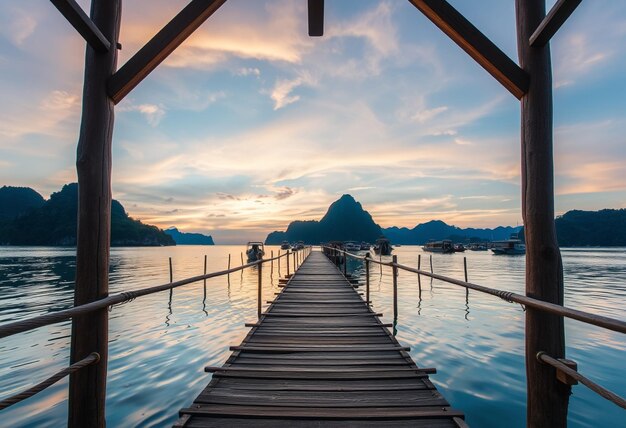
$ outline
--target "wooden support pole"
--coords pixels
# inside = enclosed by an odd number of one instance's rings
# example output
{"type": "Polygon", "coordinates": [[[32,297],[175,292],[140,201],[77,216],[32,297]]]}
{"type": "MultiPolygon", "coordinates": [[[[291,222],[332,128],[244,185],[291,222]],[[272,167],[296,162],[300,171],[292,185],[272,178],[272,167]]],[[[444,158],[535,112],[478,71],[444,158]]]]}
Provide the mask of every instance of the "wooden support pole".
{"type": "Polygon", "coordinates": [[[290,273],[290,263],[289,250],[286,251],[287,270],[287,277],[289,277],[290,273]]]}
{"type": "MultiPolygon", "coordinates": [[[[421,298],[421,276],[418,272],[418,285],[420,300],[421,298]]],[[[418,254],[418,265],[417,269],[420,270],[421,270],[421,254],[418,254]]]]}
{"type": "Polygon", "coordinates": [[[111,48],[111,44],[99,29],[76,2],[75,0],[51,0],[52,3],[75,29],[94,50],[100,53],[105,53],[111,48]]]}
{"type": "Polygon", "coordinates": [[[430,265],[430,269],[431,273],[434,273],[433,268],[432,255],[433,254],[429,255],[430,265]]]}
{"type": "Polygon", "coordinates": [[[243,252],[240,253],[241,261],[241,266],[245,265],[244,264],[243,252]]]}
{"type": "MultiPolygon", "coordinates": [[[[545,17],[545,0],[516,0],[518,54],[522,68],[532,77],[527,94],[521,99],[522,207],[526,245],[526,295],[538,299],[559,305],[563,305],[563,277],[561,256],[556,237],[554,218],[553,141],[552,75],[549,44],[542,47],[531,47],[529,41],[532,34],[545,17]]],[[[565,358],[564,326],[562,317],[528,307],[525,313],[526,317],[527,425],[531,427],[566,427],[570,387],[558,381],[553,367],[541,364],[536,358],[538,351],[544,351],[556,358],[565,358]]]]}
{"type": "MultiPolygon", "coordinates": [[[[78,179],[78,218],[74,306],[81,305],[108,297],[109,251],[110,247],[112,139],[114,123],[114,104],[106,92],[106,81],[115,71],[117,64],[117,49],[111,49],[101,54],[88,45],[86,50],[82,113],[76,164],[78,179]]],[[[72,318],[72,330],[70,363],[74,364],[96,351],[100,356],[100,362],[70,374],[68,427],[105,427],[105,407],[108,353],[108,309],[105,308],[88,314],[72,318]]],[[[91,19],[111,45],[116,46],[118,40],[121,15],[121,0],[92,0],[91,19]]]]}
{"type": "Polygon", "coordinates": [[[343,267],[343,272],[344,276],[347,276],[347,268],[348,258],[346,253],[343,253],[343,258],[344,262],[343,267]]]}
{"type": "MultiPolygon", "coordinates": [[[[207,273],[207,255],[204,255],[204,275],[208,274],[207,273]]],[[[204,298],[206,298],[206,277],[203,282],[204,288],[204,298]]]]}
{"type": "Polygon", "coordinates": [[[274,264],[273,259],[274,259],[273,252],[273,250],[271,250],[271,254],[270,256],[271,260],[270,264],[271,270],[270,268],[270,273],[273,274],[274,266],[273,268],[274,264]]]}
{"type": "Polygon", "coordinates": [[[280,275],[280,266],[281,258],[281,256],[282,258],[281,253],[279,249],[278,252],[277,266],[279,277],[280,275]]]}
{"type": "Polygon", "coordinates": [[[519,100],[527,91],[529,83],[529,75],[524,71],[461,14],[445,0],[408,0],[489,73],[519,100]]]}
{"type": "Polygon", "coordinates": [[[397,259],[397,255],[393,255],[392,258],[393,267],[392,271],[393,279],[393,302],[394,320],[394,324],[398,317],[397,291],[397,280],[398,276],[397,259]]]}
{"type": "Polygon", "coordinates": [[[530,38],[530,46],[539,48],[545,46],[570,16],[583,0],[558,0],[547,15],[539,25],[530,38]]]}
{"type": "Polygon", "coordinates": [[[370,266],[369,253],[367,253],[365,257],[365,266],[366,286],[366,299],[365,299],[368,303],[370,300],[370,278],[369,274],[370,266]]]}
{"type": "Polygon", "coordinates": [[[294,273],[298,268],[297,262],[296,260],[296,256],[297,250],[292,253],[293,257],[293,259],[294,273]]]}
{"type": "Polygon", "coordinates": [[[228,270],[230,270],[231,266],[231,255],[229,252],[228,259],[228,270]]]}
{"type": "Polygon", "coordinates": [[[263,263],[260,263],[257,265],[258,269],[258,296],[257,294],[258,299],[257,310],[258,318],[260,318],[262,313],[262,271],[263,263]]]}

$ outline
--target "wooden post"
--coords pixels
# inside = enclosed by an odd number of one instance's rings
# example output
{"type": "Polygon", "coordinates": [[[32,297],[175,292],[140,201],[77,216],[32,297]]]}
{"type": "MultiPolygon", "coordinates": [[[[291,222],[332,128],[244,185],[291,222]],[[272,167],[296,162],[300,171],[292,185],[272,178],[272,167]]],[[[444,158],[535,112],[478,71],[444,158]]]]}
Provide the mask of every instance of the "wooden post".
{"type": "Polygon", "coordinates": [[[262,310],[262,268],[263,264],[262,262],[257,265],[258,267],[258,301],[257,308],[258,318],[262,317],[261,316],[262,310]]]}
{"type": "Polygon", "coordinates": [[[365,299],[368,305],[370,304],[370,284],[369,269],[370,265],[369,254],[368,252],[365,257],[365,266],[366,286],[366,299],[365,299]]]}
{"type": "Polygon", "coordinates": [[[290,265],[289,250],[286,251],[287,270],[287,278],[290,274],[290,265]]]}
{"type": "Polygon", "coordinates": [[[230,270],[231,266],[231,254],[229,254],[228,257],[228,270],[230,270]]]}
{"type": "MultiPolygon", "coordinates": [[[[82,113],[76,164],[78,180],[78,218],[74,306],[82,305],[108,296],[109,251],[110,247],[112,142],[114,123],[114,104],[105,91],[107,80],[117,69],[117,51],[121,14],[121,0],[92,0],[91,11],[91,20],[109,42],[112,48],[105,52],[97,52],[90,46],[86,47],[82,113]]],[[[100,356],[100,362],[70,374],[68,427],[105,427],[105,407],[108,353],[108,310],[105,308],[88,314],[73,317],[72,324],[70,364],[76,363],[96,351],[100,356]]]]}
{"type": "Polygon", "coordinates": [[[430,269],[431,273],[434,273],[433,268],[432,255],[429,256],[430,262],[430,269]]]}
{"type": "MultiPolygon", "coordinates": [[[[467,262],[465,255],[463,259],[464,267],[464,276],[465,282],[468,282],[467,262]]],[[[469,288],[466,287],[466,302],[467,304],[469,293],[469,288]]]]}
{"type": "Polygon", "coordinates": [[[271,250],[271,260],[270,264],[271,262],[270,268],[271,266],[270,274],[273,274],[273,269],[274,271],[273,264],[273,258],[274,258],[273,254],[273,250],[271,250]]]}
{"type": "Polygon", "coordinates": [[[343,267],[343,272],[344,276],[347,276],[347,266],[348,258],[347,253],[344,252],[343,255],[344,262],[343,267]]]}
{"type": "Polygon", "coordinates": [[[280,267],[281,255],[280,250],[278,250],[278,254],[277,265],[278,274],[280,277],[280,267]]]}
{"type": "Polygon", "coordinates": [[[393,304],[394,318],[394,322],[396,321],[398,317],[397,294],[397,283],[398,269],[396,263],[397,265],[397,255],[393,255],[392,257],[393,269],[392,267],[393,281],[393,304]]]}
{"type": "MultiPolygon", "coordinates": [[[[169,282],[172,283],[173,281],[173,276],[172,259],[173,258],[169,257],[169,282]]],[[[169,297],[170,305],[173,295],[173,290],[174,289],[170,288],[169,293],[169,297]]]]}
{"type": "Polygon", "coordinates": [[[241,251],[240,255],[241,259],[241,266],[245,265],[244,264],[244,261],[243,254],[241,251]]]}
{"type": "MultiPolygon", "coordinates": [[[[421,276],[422,275],[418,274],[418,287],[420,294],[420,298],[421,296],[421,276]]],[[[421,254],[419,254],[418,257],[418,270],[421,270],[421,254]]]]}
{"type": "MultiPolygon", "coordinates": [[[[522,209],[526,246],[526,296],[563,305],[563,277],[561,256],[557,241],[554,220],[553,140],[552,74],[549,43],[542,47],[530,47],[530,38],[545,16],[545,0],[516,0],[517,37],[520,65],[531,77],[528,92],[521,98],[521,153],[522,209]]],[[[532,427],[566,427],[570,387],[558,381],[554,367],[539,362],[536,357],[541,350],[558,359],[565,357],[564,323],[562,317],[527,307],[526,314],[527,426],[532,427]]]]}
{"type": "Polygon", "coordinates": [[[296,258],[296,256],[297,250],[292,253],[293,255],[293,259],[294,273],[298,268],[296,258]]]}
{"type": "MultiPolygon", "coordinates": [[[[204,255],[204,274],[206,277],[207,272],[207,255],[204,255]]],[[[204,300],[202,301],[206,300],[206,278],[205,278],[203,282],[204,287],[203,288],[204,292],[203,297],[204,300]]]]}

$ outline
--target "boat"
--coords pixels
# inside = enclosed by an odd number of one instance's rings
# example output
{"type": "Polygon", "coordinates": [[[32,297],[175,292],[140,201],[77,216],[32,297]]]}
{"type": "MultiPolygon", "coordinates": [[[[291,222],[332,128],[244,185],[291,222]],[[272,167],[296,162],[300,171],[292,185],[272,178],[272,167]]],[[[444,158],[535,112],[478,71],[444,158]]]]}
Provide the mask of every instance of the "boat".
{"type": "Polygon", "coordinates": [[[255,241],[251,242],[248,242],[246,252],[248,262],[252,262],[257,261],[263,259],[264,253],[265,255],[264,249],[264,245],[262,242],[255,241]]]}
{"type": "Polygon", "coordinates": [[[525,244],[522,243],[517,234],[512,234],[509,240],[497,241],[492,242],[491,251],[496,255],[521,255],[525,254],[526,250],[525,244]]]}
{"type": "Polygon", "coordinates": [[[452,241],[448,240],[436,241],[430,239],[422,248],[424,251],[440,253],[451,254],[455,252],[454,247],[452,241]]]}
{"type": "Polygon", "coordinates": [[[487,251],[488,249],[486,245],[487,244],[481,243],[472,243],[474,244],[470,244],[469,249],[471,251],[487,251]]]}
{"type": "Polygon", "coordinates": [[[304,241],[297,241],[296,243],[292,245],[292,249],[295,250],[299,250],[304,249],[304,241]]]}
{"type": "Polygon", "coordinates": [[[346,241],[343,246],[345,251],[350,252],[355,252],[360,251],[361,247],[360,244],[357,243],[353,241],[346,241]]]}
{"type": "Polygon", "coordinates": [[[386,238],[382,237],[378,239],[377,240],[374,246],[374,252],[379,255],[390,255],[392,251],[392,247],[390,241],[386,238]]]}
{"type": "Polygon", "coordinates": [[[466,250],[465,246],[461,243],[457,243],[453,245],[454,252],[463,252],[466,250]]]}
{"type": "Polygon", "coordinates": [[[371,245],[369,243],[362,241],[360,245],[360,250],[363,251],[369,251],[371,247],[371,245]]]}
{"type": "Polygon", "coordinates": [[[291,247],[288,241],[283,241],[281,244],[280,249],[285,250],[289,250],[291,247]]]}

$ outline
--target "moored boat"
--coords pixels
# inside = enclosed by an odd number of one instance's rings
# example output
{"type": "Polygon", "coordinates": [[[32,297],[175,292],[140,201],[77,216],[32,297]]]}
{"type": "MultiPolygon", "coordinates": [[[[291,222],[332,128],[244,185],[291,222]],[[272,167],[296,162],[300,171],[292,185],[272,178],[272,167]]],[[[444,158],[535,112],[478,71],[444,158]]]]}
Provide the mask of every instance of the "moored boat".
{"type": "Polygon", "coordinates": [[[360,245],[360,250],[363,251],[369,251],[371,247],[371,245],[369,243],[362,241],[360,245]]]}
{"type": "Polygon", "coordinates": [[[345,250],[346,251],[351,252],[355,252],[360,251],[361,247],[360,244],[357,243],[353,241],[346,241],[343,246],[345,250]]]}
{"type": "Polygon", "coordinates": [[[497,241],[492,242],[491,250],[494,254],[499,255],[521,255],[525,254],[526,250],[525,244],[522,243],[517,234],[512,234],[509,240],[497,241]]]}
{"type": "Polygon", "coordinates": [[[422,248],[424,251],[433,252],[439,253],[450,254],[455,252],[454,247],[451,240],[447,240],[437,241],[431,240],[425,244],[422,248]]]}
{"type": "Polygon", "coordinates": [[[457,243],[453,245],[454,252],[463,252],[466,250],[465,246],[461,243],[457,243]]]}
{"type": "Polygon", "coordinates": [[[263,259],[264,253],[265,255],[264,248],[264,244],[261,242],[252,241],[254,242],[248,242],[246,252],[248,262],[251,262],[263,259]]]}
{"type": "Polygon", "coordinates": [[[378,239],[377,240],[374,246],[374,252],[379,255],[390,255],[392,251],[392,247],[390,241],[386,238],[382,237],[378,239]]]}
{"type": "Polygon", "coordinates": [[[291,247],[288,241],[283,241],[280,248],[283,250],[287,250],[291,248],[291,247]]]}

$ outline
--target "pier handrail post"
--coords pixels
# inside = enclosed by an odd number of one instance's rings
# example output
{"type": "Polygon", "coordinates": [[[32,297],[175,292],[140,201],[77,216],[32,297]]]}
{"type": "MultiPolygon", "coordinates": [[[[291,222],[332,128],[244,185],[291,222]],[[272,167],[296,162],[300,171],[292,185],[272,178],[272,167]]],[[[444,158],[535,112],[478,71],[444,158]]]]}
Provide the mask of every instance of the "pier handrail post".
{"type": "MultiPolygon", "coordinates": [[[[552,79],[550,45],[530,47],[530,38],[545,17],[545,0],[516,0],[517,44],[520,67],[530,75],[530,84],[527,92],[521,99],[521,162],[522,210],[526,248],[526,295],[555,304],[563,305],[563,273],[561,256],[557,241],[554,218],[553,121],[552,79]]],[[[569,396],[572,387],[558,381],[554,367],[542,364],[536,358],[537,352],[544,351],[557,359],[565,357],[564,317],[528,308],[525,313],[526,323],[525,329],[527,390],[527,427],[566,427],[569,396]]]]}
{"type": "MultiPolygon", "coordinates": [[[[109,295],[109,267],[112,196],[111,192],[112,140],[114,124],[114,102],[107,94],[107,80],[116,72],[118,55],[117,45],[119,37],[121,17],[121,0],[91,0],[90,19],[110,43],[111,48],[104,52],[97,52],[88,44],[86,48],[81,124],[77,149],[76,165],[78,181],[78,222],[76,248],[76,269],[74,299],[74,307],[105,298],[109,295]]],[[[70,360],[71,365],[82,360],[95,351],[101,356],[99,362],[70,374],[68,398],[68,427],[104,427],[108,353],[108,310],[104,308],[91,313],[74,317],[72,321],[70,360]]]]}
{"type": "Polygon", "coordinates": [[[348,258],[347,253],[345,250],[343,253],[343,273],[347,278],[347,262],[348,258]]]}
{"type": "Polygon", "coordinates": [[[289,250],[286,251],[287,273],[287,277],[289,277],[290,273],[290,263],[289,250]]]}
{"type": "MultiPolygon", "coordinates": [[[[465,256],[464,255],[463,261],[464,265],[464,278],[465,282],[468,282],[467,260],[465,256]]],[[[469,288],[466,287],[466,302],[467,302],[469,295],[469,288]]]]}
{"type": "MultiPolygon", "coordinates": [[[[418,254],[418,262],[417,269],[420,270],[421,270],[421,254],[418,254]]],[[[421,276],[418,272],[418,286],[420,293],[421,291],[421,276]]]]}
{"type": "Polygon", "coordinates": [[[258,284],[257,296],[258,300],[257,305],[257,313],[259,319],[261,317],[262,309],[262,272],[263,262],[261,262],[257,265],[258,267],[258,284]]]}
{"type": "Polygon", "coordinates": [[[294,272],[298,269],[297,262],[296,263],[296,258],[297,250],[296,250],[292,252],[293,258],[293,264],[294,272]]]}
{"type": "Polygon", "coordinates": [[[368,252],[365,256],[365,267],[366,287],[366,301],[369,306],[370,298],[370,280],[369,273],[370,265],[369,254],[368,252]]]}
{"type": "MultiPolygon", "coordinates": [[[[169,282],[172,283],[173,281],[173,274],[172,259],[173,258],[169,257],[169,282]]],[[[169,294],[170,304],[172,299],[173,294],[173,290],[172,287],[169,291],[169,294]]]]}
{"type": "Polygon", "coordinates": [[[397,255],[393,255],[392,257],[392,261],[393,267],[392,266],[393,284],[393,303],[394,321],[397,320],[398,315],[397,296],[397,280],[398,274],[397,259],[397,255]]]}

